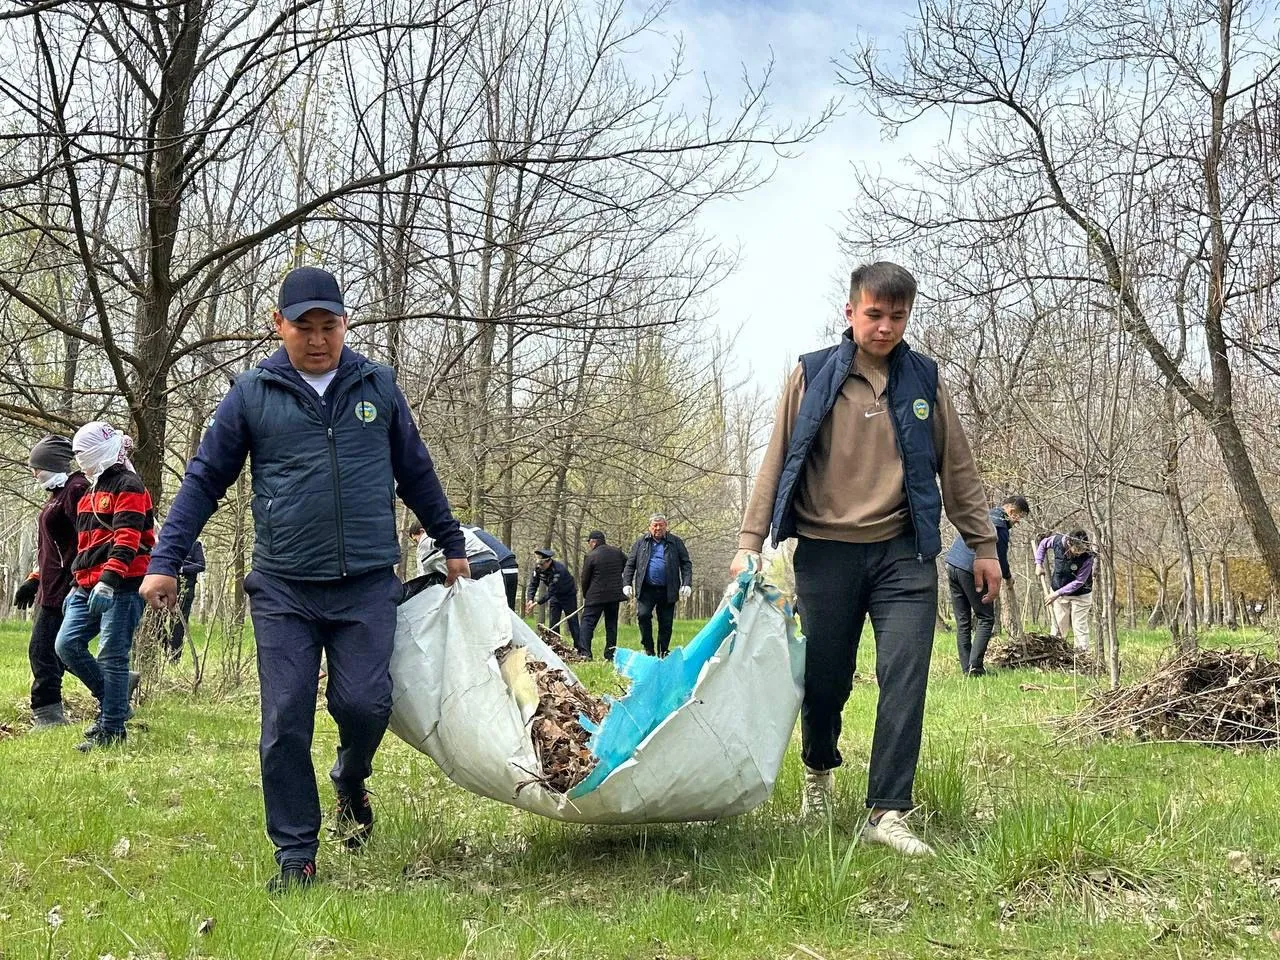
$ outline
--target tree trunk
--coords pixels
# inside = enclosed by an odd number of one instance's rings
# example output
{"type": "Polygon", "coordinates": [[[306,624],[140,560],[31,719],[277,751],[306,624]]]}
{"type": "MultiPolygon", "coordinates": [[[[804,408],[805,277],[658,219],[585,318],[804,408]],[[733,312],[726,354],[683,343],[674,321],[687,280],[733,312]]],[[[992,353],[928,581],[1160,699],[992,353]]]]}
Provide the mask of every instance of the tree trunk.
{"type": "Polygon", "coordinates": [[[1222,611],[1221,621],[1230,630],[1237,630],[1239,626],[1234,597],[1232,592],[1228,562],[1224,553],[1219,555],[1217,560],[1219,581],[1219,591],[1221,599],[1222,611]]]}

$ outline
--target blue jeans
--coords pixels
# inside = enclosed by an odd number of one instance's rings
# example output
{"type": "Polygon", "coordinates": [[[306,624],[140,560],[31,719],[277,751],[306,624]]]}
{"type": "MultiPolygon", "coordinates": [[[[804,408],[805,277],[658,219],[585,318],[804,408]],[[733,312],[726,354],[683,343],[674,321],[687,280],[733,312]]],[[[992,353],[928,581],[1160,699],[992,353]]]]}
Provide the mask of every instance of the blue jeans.
{"type": "Polygon", "coordinates": [[[129,664],[133,637],[143,612],[143,600],[136,590],[119,590],[110,608],[99,617],[88,611],[89,590],[76,587],[64,602],[64,618],[55,643],[55,651],[70,672],[83,682],[100,704],[103,731],[110,733],[124,732],[128,704],[129,664]],[[99,650],[96,658],[89,653],[89,645],[95,636],[99,636],[99,650]]]}

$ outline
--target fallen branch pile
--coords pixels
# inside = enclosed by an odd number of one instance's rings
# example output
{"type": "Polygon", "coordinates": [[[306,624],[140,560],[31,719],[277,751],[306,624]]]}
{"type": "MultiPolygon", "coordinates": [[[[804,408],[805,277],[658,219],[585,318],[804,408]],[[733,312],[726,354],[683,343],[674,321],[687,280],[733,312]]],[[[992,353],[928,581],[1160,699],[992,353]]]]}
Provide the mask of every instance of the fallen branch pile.
{"type": "Polygon", "coordinates": [[[1088,653],[1075,650],[1072,645],[1062,638],[1042,633],[1026,633],[1023,640],[1001,639],[993,641],[985,658],[990,665],[1003,669],[1035,668],[1084,673],[1092,673],[1097,669],[1093,659],[1088,653]]]}
{"type": "MultiPolygon", "coordinates": [[[[585,779],[598,761],[586,746],[591,734],[581,725],[579,717],[584,716],[597,726],[608,712],[608,705],[573,680],[566,672],[535,659],[529,659],[522,664],[536,688],[537,705],[531,717],[530,733],[539,762],[539,771],[528,783],[540,783],[553,792],[566,793],[585,779]]],[[[496,653],[500,665],[510,656],[525,657],[526,650],[509,645],[496,653]]]]}
{"type": "Polygon", "coordinates": [[[1258,653],[1227,650],[1197,650],[1174,659],[1142,681],[1120,689],[1098,693],[1086,707],[1066,722],[1076,732],[1088,731],[1105,736],[1129,736],[1148,741],[1175,741],[1224,746],[1253,745],[1270,747],[1280,743],[1280,717],[1277,706],[1280,695],[1280,662],[1258,653]]]}
{"type": "Polygon", "coordinates": [[[584,662],[587,658],[582,656],[573,648],[565,645],[562,641],[561,636],[545,624],[538,624],[538,631],[540,639],[565,663],[576,662],[584,662]]]}

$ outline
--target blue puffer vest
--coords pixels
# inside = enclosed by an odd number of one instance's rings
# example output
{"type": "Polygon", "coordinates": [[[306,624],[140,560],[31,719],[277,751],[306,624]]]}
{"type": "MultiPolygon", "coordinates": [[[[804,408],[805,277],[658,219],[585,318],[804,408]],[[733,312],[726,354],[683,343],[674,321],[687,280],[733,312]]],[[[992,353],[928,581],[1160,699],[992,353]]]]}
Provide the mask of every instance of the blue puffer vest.
{"type": "Polygon", "coordinates": [[[322,399],[288,364],[269,361],[244,373],[237,382],[248,424],[253,489],[252,510],[255,525],[254,568],[269,574],[312,580],[336,579],[396,565],[400,555],[395,514],[395,487],[389,433],[396,400],[393,369],[359,357],[344,361],[322,399]]]}
{"type": "MultiPolygon", "coordinates": [[[[910,349],[904,341],[889,355],[887,395],[904,472],[904,486],[915,534],[918,558],[929,561],[940,553],[942,501],[937,479],[939,468],[933,433],[938,377],[936,362],[910,349]]],[[[779,479],[771,520],[773,545],[797,535],[794,502],[808,455],[824,420],[830,413],[853,366],[856,345],[847,331],[839,345],[801,356],[806,388],[795,422],[779,479]]]]}

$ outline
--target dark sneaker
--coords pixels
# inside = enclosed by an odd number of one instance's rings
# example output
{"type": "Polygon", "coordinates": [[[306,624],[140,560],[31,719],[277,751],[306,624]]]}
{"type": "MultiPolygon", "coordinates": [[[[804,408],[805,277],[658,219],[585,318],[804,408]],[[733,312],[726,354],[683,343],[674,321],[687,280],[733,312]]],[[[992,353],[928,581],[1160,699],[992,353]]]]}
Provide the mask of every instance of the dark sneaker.
{"type": "Polygon", "coordinates": [[[77,745],[76,749],[82,753],[86,753],[96,749],[123,746],[127,738],[125,731],[104,731],[98,730],[92,735],[86,735],[86,739],[77,745]]]}
{"type": "Polygon", "coordinates": [[[302,863],[287,863],[282,865],[279,874],[268,881],[266,888],[269,894],[276,895],[311,886],[315,881],[316,869],[314,861],[306,861],[302,863]]]}
{"type": "Polygon", "coordinates": [[[368,793],[363,788],[356,791],[348,792],[339,790],[337,796],[336,831],[338,836],[349,850],[356,851],[364,847],[372,837],[373,831],[374,815],[368,793]]]}
{"type": "MultiPolygon", "coordinates": [[[[87,738],[91,738],[95,736],[100,732],[102,719],[100,711],[93,722],[83,730],[83,735],[87,738]]],[[[134,716],[134,711],[131,706],[126,709],[125,721],[131,720],[134,716]]]]}

